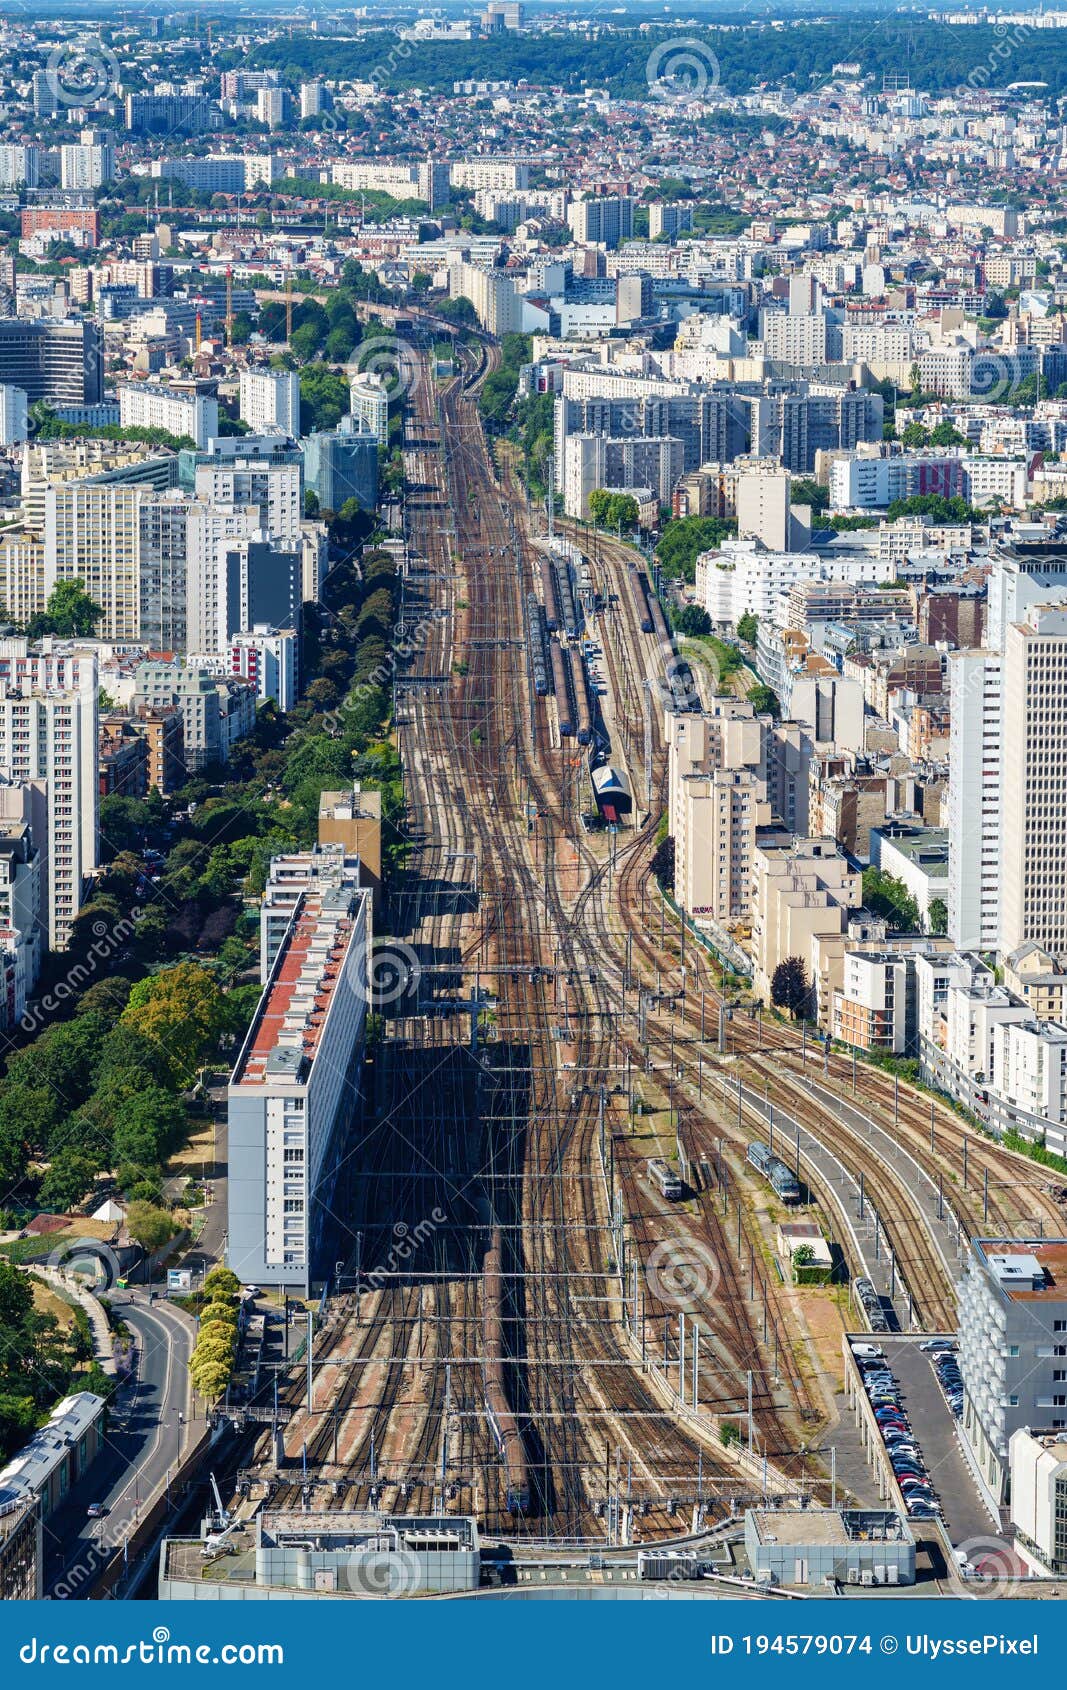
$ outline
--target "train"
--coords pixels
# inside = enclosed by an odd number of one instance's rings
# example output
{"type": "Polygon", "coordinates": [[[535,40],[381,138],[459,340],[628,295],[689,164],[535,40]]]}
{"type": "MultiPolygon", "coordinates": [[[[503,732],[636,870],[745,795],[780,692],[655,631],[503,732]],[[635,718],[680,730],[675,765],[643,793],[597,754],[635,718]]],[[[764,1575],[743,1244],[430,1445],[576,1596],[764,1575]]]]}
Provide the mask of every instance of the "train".
{"type": "Polygon", "coordinates": [[[527,598],[528,642],[530,667],[535,693],[539,696],[545,696],[549,690],[547,643],[544,612],[535,594],[530,593],[527,598]]]}
{"type": "Polygon", "coordinates": [[[562,559],[556,567],[556,578],[558,586],[560,617],[562,626],[570,637],[576,638],[579,631],[578,621],[569,564],[562,559]]]}
{"type": "Polygon", "coordinates": [[[555,639],[551,643],[551,660],[552,686],[556,697],[560,735],[564,738],[574,737],[575,729],[575,713],[572,707],[568,682],[569,664],[567,655],[555,639]]]}
{"type": "Polygon", "coordinates": [[[598,804],[606,820],[615,821],[619,816],[629,813],[632,807],[632,800],[625,776],[619,769],[606,765],[592,770],[591,777],[592,787],[598,804]]]}
{"type": "Polygon", "coordinates": [[[634,567],[629,570],[629,579],[631,591],[639,617],[642,632],[649,633],[653,632],[653,622],[649,604],[649,586],[647,575],[634,567]]]}
{"type": "Polygon", "coordinates": [[[484,1396],[486,1417],[505,1470],[505,1502],[508,1513],[514,1515],[527,1513],[530,1503],[530,1490],[526,1454],[516,1420],[509,1404],[504,1379],[506,1358],[503,1327],[504,1280],[502,1270],[502,1234],[499,1227],[493,1227],[483,1265],[484,1396]]]}
{"type": "Polygon", "coordinates": [[[556,632],[560,626],[560,610],[555,567],[551,559],[546,555],[541,555],[540,568],[546,625],[550,632],[556,632]]]}
{"type": "Polygon", "coordinates": [[[683,1196],[685,1188],[681,1180],[662,1158],[650,1158],[647,1164],[649,1182],[657,1186],[662,1196],[670,1200],[677,1200],[683,1196]]]}
{"type": "Polygon", "coordinates": [[[800,1186],[792,1170],[773,1153],[763,1141],[755,1141],[748,1146],[746,1159],[767,1181],[778,1196],[786,1202],[799,1202],[801,1198],[800,1186]]]}
{"type": "Polygon", "coordinates": [[[592,739],[592,712],[585,667],[576,648],[570,647],[568,653],[569,665],[575,706],[576,736],[579,744],[586,745],[590,744],[592,739]]]}

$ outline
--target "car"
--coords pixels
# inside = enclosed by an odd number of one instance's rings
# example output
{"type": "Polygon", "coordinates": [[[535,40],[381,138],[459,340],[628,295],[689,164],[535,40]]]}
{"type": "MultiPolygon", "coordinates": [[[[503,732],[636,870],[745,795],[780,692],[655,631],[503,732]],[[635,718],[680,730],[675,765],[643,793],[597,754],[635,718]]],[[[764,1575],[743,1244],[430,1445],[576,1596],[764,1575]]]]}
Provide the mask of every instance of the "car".
{"type": "Polygon", "coordinates": [[[955,1351],[956,1345],[954,1340],[943,1337],[929,1339],[920,1344],[919,1348],[921,1352],[955,1351]]]}
{"type": "Polygon", "coordinates": [[[864,1342],[854,1342],[851,1346],[853,1355],[858,1358],[877,1359],[884,1359],[884,1350],[874,1345],[864,1342]]]}
{"type": "Polygon", "coordinates": [[[919,1460],[914,1457],[906,1457],[895,1458],[891,1456],[890,1460],[895,1474],[900,1482],[907,1480],[920,1480],[924,1478],[925,1470],[919,1460]]]}
{"type": "Polygon", "coordinates": [[[110,1511],[106,1504],[98,1502],[94,1502],[87,1507],[87,1517],[91,1519],[101,1519],[106,1517],[110,1511]]]}

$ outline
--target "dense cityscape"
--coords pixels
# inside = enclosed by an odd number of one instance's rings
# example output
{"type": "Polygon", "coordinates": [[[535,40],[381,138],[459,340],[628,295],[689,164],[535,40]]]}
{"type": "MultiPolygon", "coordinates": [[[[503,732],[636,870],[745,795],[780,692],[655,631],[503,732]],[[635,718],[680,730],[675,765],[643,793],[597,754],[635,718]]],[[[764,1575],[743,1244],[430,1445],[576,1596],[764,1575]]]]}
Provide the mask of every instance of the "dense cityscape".
{"type": "Polygon", "coordinates": [[[1067,1591],[1067,12],[975,10],[595,11],[490,0],[484,6],[116,12],[90,4],[0,19],[0,1598],[195,1601],[674,1596],[762,1603],[869,1595],[1060,1599],[1067,1591]]]}

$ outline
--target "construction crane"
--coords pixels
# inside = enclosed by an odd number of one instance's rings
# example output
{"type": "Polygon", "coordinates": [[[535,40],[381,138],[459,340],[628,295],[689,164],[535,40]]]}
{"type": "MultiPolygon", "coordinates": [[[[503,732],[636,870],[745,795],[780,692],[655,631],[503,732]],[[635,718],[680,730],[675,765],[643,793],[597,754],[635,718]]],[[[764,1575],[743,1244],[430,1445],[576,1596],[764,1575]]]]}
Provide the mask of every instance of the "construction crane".
{"type": "Polygon", "coordinates": [[[232,266],[228,265],[225,272],[226,290],[226,301],[225,334],[227,347],[232,347],[234,322],[232,300],[232,289],[233,283],[232,266]]]}

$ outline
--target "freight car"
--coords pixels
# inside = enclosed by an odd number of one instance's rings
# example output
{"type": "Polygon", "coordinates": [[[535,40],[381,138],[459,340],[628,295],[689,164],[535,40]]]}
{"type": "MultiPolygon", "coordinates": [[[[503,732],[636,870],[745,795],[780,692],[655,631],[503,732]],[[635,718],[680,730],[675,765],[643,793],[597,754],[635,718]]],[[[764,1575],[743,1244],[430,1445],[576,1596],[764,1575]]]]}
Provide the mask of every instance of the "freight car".
{"type": "Polygon", "coordinates": [[[776,1193],[786,1202],[799,1202],[801,1195],[800,1187],[792,1170],[773,1153],[763,1141],[755,1141],[748,1146],[746,1159],[768,1182],[776,1193]]]}
{"type": "Polygon", "coordinates": [[[558,586],[561,624],[571,638],[576,638],[578,633],[578,622],[569,565],[564,559],[557,564],[556,575],[558,586]]]}
{"type": "Polygon", "coordinates": [[[555,569],[550,557],[542,555],[540,562],[540,569],[546,624],[550,632],[556,631],[560,626],[560,612],[555,569]]]}
{"type": "Polygon", "coordinates": [[[551,641],[551,661],[552,683],[556,698],[561,738],[573,737],[575,730],[575,716],[571,703],[568,676],[569,665],[566,655],[557,641],[551,641]]]}
{"type": "Polygon", "coordinates": [[[513,1515],[525,1513],[531,1502],[526,1456],[518,1426],[508,1401],[504,1377],[506,1359],[503,1324],[504,1280],[502,1270],[502,1232],[495,1226],[490,1235],[489,1248],[483,1261],[483,1303],[484,1391],[486,1417],[505,1470],[505,1499],[508,1512],[513,1515]]]}
{"type": "Polygon", "coordinates": [[[577,650],[572,647],[568,653],[575,708],[575,718],[578,742],[583,745],[591,744],[592,737],[592,713],[585,669],[577,650]]]}
{"type": "Polygon", "coordinates": [[[646,574],[632,567],[629,574],[631,593],[640,621],[641,630],[646,633],[653,632],[653,622],[649,604],[649,586],[646,574]]]}

